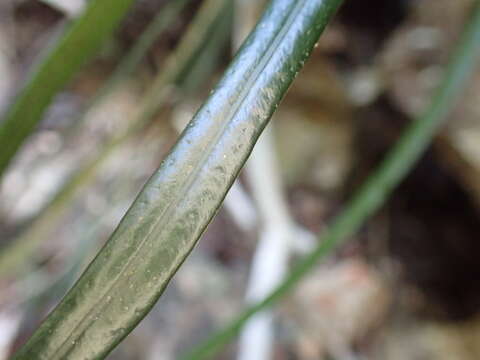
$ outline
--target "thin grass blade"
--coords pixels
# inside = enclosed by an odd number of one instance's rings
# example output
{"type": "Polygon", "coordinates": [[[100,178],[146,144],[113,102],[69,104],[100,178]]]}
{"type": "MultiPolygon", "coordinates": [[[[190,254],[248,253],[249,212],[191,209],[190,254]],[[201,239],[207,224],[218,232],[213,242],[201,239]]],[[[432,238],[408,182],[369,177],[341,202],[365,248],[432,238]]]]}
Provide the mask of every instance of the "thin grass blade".
{"type": "Polygon", "coordinates": [[[249,155],[258,137],[314,46],[327,23],[340,5],[341,0],[274,0],[257,26],[244,44],[214,91],[189,124],[177,143],[141,192],[105,246],[72,289],[13,359],[100,359],[105,357],[141,320],[153,306],[176,271],[186,258],[216,212],[229,188],[249,155]]]}
{"type": "Polygon", "coordinates": [[[155,41],[175,20],[179,14],[191,0],[177,0],[168,3],[162,8],[143,32],[135,41],[132,47],[116,68],[112,74],[101,88],[95,94],[89,107],[92,107],[96,104],[114,89],[135,70],[155,41]]]}
{"type": "MultiPolygon", "coordinates": [[[[177,47],[167,59],[165,65],[157,75],[139,107],[138,112],[125,133],[116,136],[106,143],[95,157],[86,161],[71,177],[57,193],[52,200],[40,214],[22,233],[0,252],[0,278],[7,276],[26,269],[39,244],[51,234],[62,214],[67,211],[72,201],[79,191],[95,178],[98,170],[109,156],[113,152],[139,131],[149,124],[155,114],[165,103],[168,99],[168,90],[180,80],[195,62],[197,56],[202,50],[212,31],[214,31],[217,19],[222,13],[228,1],[224,0],[206,0],[177,47]]],[[[108,80],[109,86],[116,86],[119,80],[108,80]]]]}
{"type": "Polygon", "coordinates": [[[299,263],[295,267],[284,281],[268,296],[262,301],[249,307],[239,315],[223,329],[213,335],[181,359],[186,360],[198,360],[211,357],[236,336],[247,320],[260,311],[273,305],[290,292],[297,283],[318,264],[319,260],[325,257],[357,231],[366,220],[385,203],[393,190],[408,173],[431,142],[435,134],[460,97],[480,58],[480,3],[477,2],[471,21],[467,26],[459,47],[446,71],[444,79],[429,107],[424,114],[411,124],[405,131],[398,142],[388,154],[380,166],[368,179],[346,206],[344,211],[336,218],[330,228],[320,236],[320,242],[316,249],[299,263]]]}
{"type": "Polygon", "coordinates": [[[27,137],[35,128],[47,107],[51,102],[53,98],[68,82],[79,69],[93,56],[100,46],[113,32],[135,0],[92,0],[82,15],[70,25],[64,34],[54,45],[39,64],[33,71],[26,84],[8,110],[4,118],[0,123],[0,178],[15,154],[27,137]]]}

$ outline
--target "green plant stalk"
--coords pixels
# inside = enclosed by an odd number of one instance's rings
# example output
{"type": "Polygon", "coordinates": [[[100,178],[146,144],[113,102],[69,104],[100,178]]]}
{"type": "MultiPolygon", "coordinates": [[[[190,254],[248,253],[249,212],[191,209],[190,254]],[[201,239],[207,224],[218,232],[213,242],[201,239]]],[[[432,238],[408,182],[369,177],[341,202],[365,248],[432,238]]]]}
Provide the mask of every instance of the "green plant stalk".
{"type": "Polygon", "coordinates": [[[65,135],[67,137],[74,136],[83,123],[89,113],[89,111],[100,103],[127,78],[131,75],[142,60],[147,52],[161,33],[167,29],[172,22],[176,19],[178,15],[185,7],[190,0],[176,0],[168,3],[162,8],[137,39],[132,47],[116,67],[113,72],[104,83],[94,94],[81,113],[73,122],[73,126],[70,127],[65,135]]]}
{"type": "Polygon", "coordinates": [[[195,60],[197,55],[202,49],[205,41],[214,29],[216,20],[228,4],[229,0],[206,0],[176,49],[167,59],[165,65],[156,77],[144,98],[143,102],[139,106],[139,110],[128,129],[124,133],[113,138],[105,144],[98,155],[93,159],[88,161],[78,170],[71,177],[42,212],[18,238],[0,252],[0,278],[12,274],[23,269],[39,245],[51,232],[54,225],[70,205],[71,200],[76,196],[81,189],[94,179],[95,175],[100,167],[111,154],[129,139],[148,125],[158,110],[168,99],[171,88],[190,67],[195,60]]]}
{"type": "Polygon", "coordinates": [[[164,104],[166,99],[165,97],[169,91],[168,85],[172,85],[182,80],[185,75],[197,60],[196,58],[202,51],[208,38],[216,28],[217,20],[224,12],[231,0],[205,0],[194,21],[188,29],[174,53],[166,59],[165,69],[155,78],[140,106],[141,110],[137,118],[134,122],[134,127],[141,128],[155,115],[164,104]]]}
{"type": "Polygon", "coordinates": [[[86,109],[93,107],[101,101],[105,96],[109,94],[124,80],[130,76],[142,60],[147,52],[161,33],[165,31],[172,23],[176,19],[178,15],[185,7],[190,0],[178,0],[167,3],[158,13],[142,33],[135,41],[135,43],[115,69],[109,78],[95,94],[86,109]]]}
{"type": "Polygon", "coordinates": [[[106,244],[75,285],[13,359],[102,359],[138,324],[154,305],[171,278],[184,261],[218,209],[225,195],[250,153],[258,137],[290,85],[312,50],[320,35],[342,0],[274,0],[255,29],[246,41],[212,94],[196,114],[158,170],[147,183],[106,244]]]}
{"type": "Polygon", "coordinates": [[[202,84],[205,85],[206,74],[213,74],[220,64],[223,50],[224,51],[229,40],[231,31],[231,26],[233,19],[233,1],[229,0],[225,10],[216,22],[215,29],[210,36],[203,48],[197,56],[195,61],[185,74],[181,75],[178,82],[179,86],[182,90],[182,95],[187,97],[192,94],[194,94],[202,84]]]}
{"type": "Polygon", "coordinates": [[[378,169],[372,174],[346,206],[344,211],[336,218],[331,226],[320,238],[320,242],[316,249],[297,264],[284,281],[268,296],[263,300],[247,308],[227,326],[201,344],[182,359],[187,360],[198,360],[212,356],[223,346],[235,337],[248,319],[258,312],[273,305],[289,292],[317,263],[354,234],[367,219],[384,204],[393,190],[409,172],[429,145],[438,129],[458,100],[469,78],[472,74],[480,56],[480,6],[477,2],[471,22],[467,25],[459,47],[447,70],[443,81],[432,101],[430,108],[407,128],[397,143],[387,155],[378,169]]]}
{"type": "Polygon", "coordinates": [[[58,40],[32,73],[26,85],[19,94],[16,100],[10,107],[0,125],[0,144],[2,148],[0,152],[0,178],[15,154],[29,134],[33,131],[40,120],[46,108],[51,102],[53,98],[68,82],[79,69],[96,53],[103,41],[111,35],[132,4],[134,0],[94,0],[89,3],[85,11],[68,29],[62,37],[58,40]]]}

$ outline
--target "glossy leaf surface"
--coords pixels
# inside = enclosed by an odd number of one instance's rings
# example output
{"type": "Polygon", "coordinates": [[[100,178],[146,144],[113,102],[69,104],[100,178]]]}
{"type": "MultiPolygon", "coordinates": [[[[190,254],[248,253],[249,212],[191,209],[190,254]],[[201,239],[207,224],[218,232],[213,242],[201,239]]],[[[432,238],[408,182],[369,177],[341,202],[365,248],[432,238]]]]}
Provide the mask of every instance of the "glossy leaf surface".
{"type": "Polygon", "coordinates": [[[225,195],[251,151],[258,137],[297,73],[310,53],[324,28],[342,0],[274,0],[242,47],[217,87],[189,124],[177,143],[141,192],[107,243],[76,284],[17,355],[14,359],[102,359],[132,330],[153,306],[171,278],[187,256],[216,212],[225,195]]]}
{"type": "Polygon", "coordinates": [[[135,0],[92,0],[84,13],[74,22],[33,71],[25,86],[0,122],[0,177],[13,157],[28,135],[33,131],[40,120],[45,110],[55,96],[96,51],[102,43],[114,30],[135,0]]]}

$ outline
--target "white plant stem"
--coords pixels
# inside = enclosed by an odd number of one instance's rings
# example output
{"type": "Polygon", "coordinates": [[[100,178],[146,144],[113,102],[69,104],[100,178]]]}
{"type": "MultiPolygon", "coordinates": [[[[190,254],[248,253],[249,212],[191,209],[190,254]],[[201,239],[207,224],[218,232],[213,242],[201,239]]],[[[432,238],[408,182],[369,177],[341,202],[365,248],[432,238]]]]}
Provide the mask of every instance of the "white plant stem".
{"type": "MultiPolygon", "coordinates": [[[[239,227],[246,232],[251,232],[261,222],[258,244],[253,256],[246,295],[246,302],[251,303],[262,299],[282,281],[288,269],[288,263],[292,252],[308,253],[314,246],[316,237],[311,233],[295,223],[290,215],[284,193],[277,160],[272,129],[270,124],[262,134],[246,166],[246,175],[250,183],[255,205],[238,180],[234,184],[227,195],[224,201],[225,208],[239,227]]],[[[250,319],[244,327],[240,335],[238,350],[238,360],[271,360],[274,340],[274,316],[272,311],[268,310],[259,313],[250,319]]],[[[255,24],[259,6],[262,2],[250,0],[237,0],[233,42],[233,47],[238,48],[255,24]]],[[[185,125],[185,120],[191,116],[183,116],[181,108],[172,122],[179,132],[185,125]]]]}
{"type": "Polygon", "coordinates": [[[247,233],[252,232],[258,222],[256,209],[250,197],[243,188],[241,183],[237,180],[236,180],[230,189],[224,201],[224,206],[234,221],[241,230],[247,233]]]}
{"type": "Polygon", "coordinates": [[[87,4],[85,0],[39,0],[42,2],[47,4],[60,11],[64,13],[64,15],[70,18],[75,18],[79,16],[85,8],[87,4]]]}
{"type": "MultiPolygon", "coordinates": [[[[261,300],[271,292],[283,279],[288,268],[288,263],[295,234],[307,234],[307,231],[299,231],[289,213],[286,200],[283,194],[283,185],[281,181],[275,149],[271,123],[265,130],[256,145],[251,157],[247,163],[246,172],[258,210],[261,223],[258,244],[253,257],[247,288],[246,301],[252,303],[261,300]]],[[[274,315],[270,309],[257,314],[246,323],[240,335],[237,360],[267,360],[272,358],[274,338],[274,315]]],[[[247,0],[237,0],[233,39],[233,48],[237,49],[254,26],[261,1],[247,0]]],[[[314,243],[306,236],[300,236],[308,242],[314,243]]],[[[309,246],[303,246],[307,251],[309,246]]]]}
{"type": "MultiPolygon", "coordinates": [[[[252,261],[246,297],[246,301],[252,303],[262,299],[274,289],[282,280],[288,268],[288,262],[292,247],[292,242],[295,232],[295,227],[288,212],[282,189],[275,153],[272,129],[270,124],[261,136],[247,165],[247,176],[251,185],[253,195],[259,211],[260,219],[262,223],[257,247],[252,261]]],[[[273,342],[274,337],[273,316],[271,310],[260,313],[247,322],[240,335],[239,344],[238,360],[266,360],[272,358],[273,342]]]]}

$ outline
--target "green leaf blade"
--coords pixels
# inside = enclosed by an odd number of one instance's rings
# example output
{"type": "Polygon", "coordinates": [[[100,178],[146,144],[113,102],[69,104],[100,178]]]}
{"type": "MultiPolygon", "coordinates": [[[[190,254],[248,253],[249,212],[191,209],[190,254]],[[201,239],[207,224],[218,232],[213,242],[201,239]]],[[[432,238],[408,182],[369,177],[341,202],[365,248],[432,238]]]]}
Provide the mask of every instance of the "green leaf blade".
{"type": "Polygon", "coordinates": [[[113,32],[135,0],[96,0],[91,2],[83,14],[70,27],[48,52],[46,56],[33,71],[26,85],[21,91],[14,102],[8,110],[4,118],[0,123],[0,143],[2,147],[0,154],[0,177],[15,154],[27,137],[35,128],[47,107],[52,101],[54,97],[67,83],[73,76],[94,54],[106,38],[113,32]]]}
{"type": "MultiPolygon", "coordinates": [[[[188,68],[202,48],[204,41],[214,29],[214,24],[229,0],[205,0],[177,47],[167,58],[164,66],[159,72],[139,105],[139,110],[132,122],[130,128],[123,134],[115,136],[103,145],[97,156],[81,165],[78,169],[57,193],[52,200],[28,228],[16,239],[0,253],[0,278],[14,274],[29,264],[37,246],[50,235],[57,220],[67,210],[72,200],[82,188],[92,180],[98,169],[110,155],[113,151],[152,121],[153,115],[165,104],[169,92],[167,88],[178,83],[181,76],[188,68]]],[[[166,27],[173,12],[179,11],[186,4],[187,0],[182,0],[173,4],[168,4],[151,26],[147,29],[148,33],[140,35],[140,45],[136,44],[125,60],[119,65],[121,69],[115,71],[98,92],[90,106],[91,107],[120,82],[124,79],[125,75],[132,70],[132,58],[136,64],[139,59],[138,54],[140,49],[145,50],[145,38],[149,38],[149,43],[153,40],[151,34],[157,32],[159,24],[166,27]]],[[[82,117],[78,117],[77,125],[82,122],[82,117]]]]}
{"type": "Polygon", "coordinates": [[[320,260],[332,253],[334,249],[343,243],[360,228],[367,219],[384,204],[393,190],[399,184],[412,168],[429,145],[441,125],[456,104],[469,79],[472,75],[480,59],[480,2],[477,2],[473,8],[471,21],[467,25],[457,50],[452,59],[447,69],[443,80],[429,106],[423,115],[410,124],[379,166],[358,190],[350,201],[345,205],[345,209],[334,219],[332,225],[319,235],[319,243],[315,249],[297,264],[278,287],[262,300],[248,307],[237,316],[225,327],[208,338],[180,359],[184,360],[201,360],[212,356],[235,337],[248,320],[261,311],[272,306],[290,292],[314,267],[320,260]]]}
{"type": "Polygon", "coordinates": [[[258,137],[294,78],[313,48],[325,26],[340,4],[341,0],[275,0],[244,45],[214,92],[198,112],[158,170],[148,182],[107,243],[76,284],[14,359],[27,359],[34,355],[41,359],[102,359],[123,339],[154,305],[171,278],[190,252],[219,207],[225,195],[250,153],[258,137]]]}

